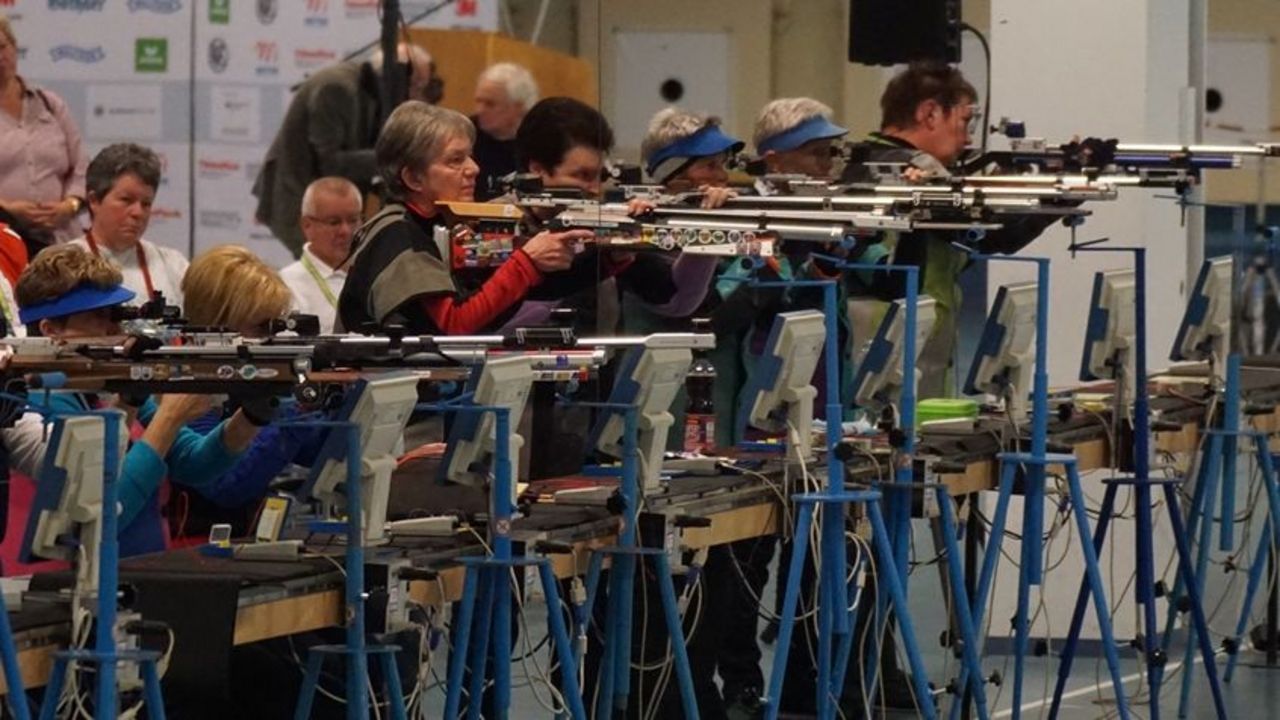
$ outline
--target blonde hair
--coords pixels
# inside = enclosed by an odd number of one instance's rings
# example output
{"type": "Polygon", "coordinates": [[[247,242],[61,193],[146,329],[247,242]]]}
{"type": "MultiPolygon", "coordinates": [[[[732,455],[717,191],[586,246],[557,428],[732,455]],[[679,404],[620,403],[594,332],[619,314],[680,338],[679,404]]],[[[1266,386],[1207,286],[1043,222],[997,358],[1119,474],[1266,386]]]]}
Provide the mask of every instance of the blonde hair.
{"type": "Polygon", "coordinates": [[[22,272],[15,287],[15,297],[20,307],[24,308],[55,300],[84,284],[100,289],[110,289],[123,283],[121,271],[109,261],[91,253],[76,245],[58,245],[49,247],[37,254],[35,258],[22,272]]]}
{"type": "Polygon", "coordinates": [[[286,316],[292,304],[291,293],[276,271],[245,247],[234,245],[223,245],[207,251],[192,261],[181,283],[187,317],[193,325],[223,327],[235,330],[267,320],[286,316]]]}
{"type": "Polygon", "coordinates": [[[16,37],[12,27],[11,21],[7,15],[0,15],[0,34],[2,34],[16,50],[17,46],[16,37]]]}

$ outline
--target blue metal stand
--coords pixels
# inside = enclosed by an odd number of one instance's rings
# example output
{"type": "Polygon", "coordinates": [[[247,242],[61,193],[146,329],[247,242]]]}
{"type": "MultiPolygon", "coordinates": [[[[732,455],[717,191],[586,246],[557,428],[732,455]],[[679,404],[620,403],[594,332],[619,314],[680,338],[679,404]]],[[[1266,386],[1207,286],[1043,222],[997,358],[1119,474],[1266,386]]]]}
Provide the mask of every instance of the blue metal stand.
{"type": "MultiPolygon", "coordinates": [[[[1275,517],[1280,505],[1272,504],[1276,481],[1265,434],[1243,429],[1240,425],[1240,356],[1232,353],[1227,359],[1221,429],[1207,429],[1206,445],[1201,456],[1197,474],[1197,480],[1187,523],[1187,538],[1199,535],[1195,568],[1179,567],[1170,599],[1162,648],[1167,651],[1180,607],[1189,602],[1194,607],[1202,602],[1202,591],[1195,581],[1206,577],[1211,549],[1216,505],[1215,498],[1221,490],[1221,541],[1233,539],[1233,532],[1226,527],[1234,524],[1233,510],[1228,512],[1228,506],[1234,507],[1234,490],[1227,492],[1226,487],[1236,484],[1236,456],[1240,438],[1253,441],[1264,485],[1267,489],[1270,518],[1275,517]]],[[[1194,646],[1210,646],[1207,630],[1198,623],[1189,628],[1184,661],[1190,663],[1194,646]]],[[[1190,697],[1190,681],[1184,676],[1180,692],[1179,717],[1185,717],[1190,697]]],[[[1234,651],[1229,658],[1224,680],[1229,681],[1234,669],[1234,651]]],[[[1272,527],[1268,521],[1263,533],[1263,545],[1269,547],[1267,536],[1272,527]]],[[[1225,645],[1232,651],[1237,647],[1229,638],[1225,645]]],[[[1261,563],[1255,562],[1256,569],[1261,572],[1261,563]]]]}
{"type": "MultiPolygon", "coordinates": [[[[1131,477],[1108,478],[1092,545],[1095,556],[1101,551],[1113,513],[1118,487],[1133,487],[1135,506],[1136,578],[1135,599],[1142,607],[1144,627],[1140,649],[1145,658],[1151,720],[1159,719],[1160,694],[1167,655],[1157,633],[1156,590],[1153,541],[1152,486],[1160,486],[1163,490],[1173,532],[1180,571],[1190,587],[1190,607],[1218,718],[1225,720],[1226,714],[1213,650],[1209,640],[1207,621],[1200,598],[1199,582],[1203,575],[1192,572],[1189,546],[1178,501],[1177,487],[1182,480],[1153,480],[1150,476],[1150,426],[1146,347],[1146,284],[1145,249],[1112,247],[1104,250],[1133,252],[1135,265],[1135,306],[1134,471],[1131,477]]],[[[1090,589],[1087,581],[1081,583],[1067,639],[1063,649],[1050,714],[1050,718],[1056,718],[1071,668],[1083,621],[1090,589]]],[[[1194,644],[1188,642],[1183,678],[1185,688],[1191,679],[1190,660],[1194,644]]],[[[1075,504],[1072,510],[1080,516],[1084,506],[1075,504]]],[[[1082,251],[1095,251],[1088,247],[1076,247],[1082,251]]]]}
{"type": "MultiPolygon", "coordinates": [[[[104,425],[104,439],[101,537],[99,546],[98,589],[95,643],[93,650],[72,649],[55,653],[55,664],[39,717],[52,720],[56,712],[69,665],[74,662],[97,665],[94,709],[99,717],[115,716],[118,712],[117,663],[136,663],[141,668],[149,717],[162,720],[165,716],[156,663],[160,653],[145,651],[121,651],[116,647],[114,632],[117,618],[119,554],[118,527],[118,487],[120,413],[116,411],[88,411],[75,414],[102,417],[104,425]]],[[[11,707],[18,718],[30,718],[18,668],[16,654],[6,612],[0,630],[0,651],[3,655],[11,707]]],[[[42,374],[42,388],[55,389],[65,385],[66,376],[61,373],[42,374]]],[[[42,406],[29,404],[48,418],[60,415],[42,406]]],[[[7,398],[27,403],[26,398],[7,398]]]]}
{"type": "Polygon", "coordinates": [[[637,524],[640,506],[639,487],[637,408],[633,406],[607,403],[576,403],[583,406],[618,411],[624,414],[623,446],[619,490],[624,510],[622,526],[617,546],[596,549],[592,552],[588,571],[585,606],[589,615],[594,609],[604,558],[610,559],[604,640],[604,656],[597,681],[600,685],[595,717],[610,718],[626,713],[630,693],[631,649],[634,582],[638,562],[650,557],[654,564],[685,718],[696,720],[699,716],[683,628],[679,614],[670,568],[664,549],[640,547],[637,524]]]}
{"type": "Polygon", "coordinates": [[[1225,644],[1229,653],[1224,677],[1225,681],[1230,682],[1238,662],[1241,640],[1247,629],[1253,603],[1265,569],[1272,555],[1272,544],[1280,541],[1280,489],[1276,484],[1275,457],[1266,448],[1267,441],[1264,434],[1253,435],[1257,457],[1261,468],[1267,496],[1268,512],[1250,568],[1246,592],[1240,614],[1232,637],[1225,644]]]}
{"type": "MultiPolygon", "coordinates": [[[[984,612],[1000,551],[1008,505],[1017,467],[1025,467],[1024,492],[1024,510],[1017,606],[1014,622],[1015,636],[1015,672],[1011,716],[1016,720],[1021,716],[1022,694],[1025,659],[1029,644],[1030,587],[1041,584],[1043,579],[1043,553],[1044,497],[1048,465],[1062,465],[1067,471],[1070,497],[1085,560],[1086,579],[1090,587],[1109,666],[1115,687],[1116,708],[1122,720],[1129,716],[1106,598],[1094,544],[1089,542],[1090,532],[1075,456],[1047,453],[1048,397],[1047,349],[1048,343],[1049,259],[1043,258],[996,256],[973,254],[974,259],[1035,263],[1037,267],[1037,317],[1031,446],[1031,453],[1003,453],[999,455],[1001,473],[996,510],[979,580],[977,595],[971,604],[975,626],[981,629],[984,612]]],[[[970,680],[963,669],[959,686],[963,689],[970,680]]]]}
{"type": "MultiPolygon", "coordinates": [[[[914,489],[931,490],[925,484],[914,482],[913,458],[916,440],[915,417],[917,402],[915,384],[919,267],[909,265],[845,263],[835,258],[824,258],[843,270],[902,273],[906,278],[902,371],[903,381],[899,402],[900,430],[904,433],[903,460],[896,465],[893,484],[877,486],[881,491],[894,491],[886,498],[891,530],[891,545],[894,551],[894,561],[905,600],[906,594],[911,534],[910,521],[911,494],[914,489]]],[[[960,634],[961,664],[968,673],[968,688],[972,694],[979,719],[986,720],[988,713],[985,685],[982,673],[977,630],[973,623],[962,563],[952,499],[945,485],[932,485],[940,510],[948,575],[953,590],[955,613],[960,634]]],[[[854,637],[852,633],[843,638],[836,677],[843,678],[844,660],[848,655],[854,637]]],[[[883,611],[889,600],[886,586],[881,584],[877,598],[878,608],[883,611]]],[[[878,663],[866,662],[864,666],[865,683],[869,685],[878,663]]],[[[962,702],[954,702],[951,709],[952,717],[957,717],[962,702]]],[[[963,699],[966,687],[963,681],[957,688],[957,695],[963,699]]]]}
{"type": "Polygon", "coordinates": [[[367,720],[369,713],[369,686],[368,655],[379,655],[382,659],[387,690],[390,716],[395,720],[404,720],[406,713],[394,658],[396,646],[368,645],[366,640],[365,609],[364,555],[361,500],[362,454],[359,425],[348,422],[317,421],[295,423],[313,426],[332,427],[345,433],[347,474],[346,510],[345,587],[345,644],[311,648],[294,716],[295,720],[307,720],[318,682],[323,655],[338,655],[346,660],[346,716],[348,720],[367,720]]]}
{"type": "Polygon", "coordinates": [[[515,481],[510,453],[511,420],[509,408],[501,407],[453,403],[420,405],[419,409],[449,412],[493,413],[495,420],[494,477],[490,492],[490,534],[492,555],[462,558],[465,576],[454,646],[449,659],[445,712],[444,717],[450,720],[459,717],[465,673],[469,673],[467,717],[474,720],[480,718],[490,653],[493,659],[494,717],[505,720],[511,708],[512,594],[510,579],[513,568],[536,567],[539,573],[548,608],[548,623],[554,648],[562,670],[562,690],[570,716],[576,720],[585,720],[586,715],[574,668],[575,658],[563,618],[557,583],[550,561],[546,558],[513,557],[511,535],[512,518],[515,510],[511,501],[515,481]]]}
{"type": "MultiPolygon", "coordinates": [[[[820,720],[835,718],[852,636],[854,608],[848,606],[853,593],[845,577],[847,561],[844,522],[849,504],[866,503],[884,579],[881,584],[889,592],[913,675],[917,700],[922,717],[937,717],[903,588],[906,566],[899,566],[878,504],[882,496],[879,491],[844,492],[845,465],[836,452],[843,415],[840,394],[837,289],[835,281],[748,281],[753,287],[819,287],[823,292],[826,338],[824,346],[826,393],[826,436],[827,486],[824,493],[795,495],[799,517],[784,601],[784,612],[779,621],[778,649],[773,662],[764,717],[774,720],[778,715],[787,659],[808,543],[808,533],[819,505],[823,511],[819,555],[822,559],[818,598],[817,707],[820,720]]],[[[909,495],[896,501],[892,508],[896,530],[900,532],[904,513],[909,534],[909,495]]],[[[913,321],[915,309],[913,301],[908,310],[913,321]]]]}

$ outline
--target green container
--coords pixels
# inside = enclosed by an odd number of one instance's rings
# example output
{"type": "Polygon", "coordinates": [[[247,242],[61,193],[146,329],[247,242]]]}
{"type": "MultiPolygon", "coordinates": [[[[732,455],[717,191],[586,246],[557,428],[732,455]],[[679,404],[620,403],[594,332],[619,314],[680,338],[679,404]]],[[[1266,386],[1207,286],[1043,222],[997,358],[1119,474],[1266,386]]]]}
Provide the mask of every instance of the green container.
{"type": "Polygon", "coordinates": [[[946,420],[972,419],[977,417],[979,404],[974,400],[963,398],[937,398],[920,401],[917,405],[916,416],[916,426],[919,427],[925,423],[946,420]]]}

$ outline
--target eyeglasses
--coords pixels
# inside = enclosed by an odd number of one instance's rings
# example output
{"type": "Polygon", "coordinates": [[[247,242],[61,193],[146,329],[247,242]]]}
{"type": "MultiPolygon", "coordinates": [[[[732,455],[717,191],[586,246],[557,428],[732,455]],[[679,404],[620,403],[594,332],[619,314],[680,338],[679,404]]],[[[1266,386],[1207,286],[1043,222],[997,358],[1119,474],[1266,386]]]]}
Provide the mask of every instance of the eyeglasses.
{"type": "Polygon", "coordinates": [[[353,227],[358,227],[362,222],[362,217],[356,214],[351,216],[343,216],[323,218],[312,216],[306,216],[308,219],[321,224],[332,230],[336,230],[345,225],[353,227]]]}
{"type": "Polygon", "coordinates": [[[969,112],[969,116],[967,122],[967,133],[972,136],[981,133],[983,125],[983,114],[982,107],[977,104],[971,104],[967,106],[969,112]]]}

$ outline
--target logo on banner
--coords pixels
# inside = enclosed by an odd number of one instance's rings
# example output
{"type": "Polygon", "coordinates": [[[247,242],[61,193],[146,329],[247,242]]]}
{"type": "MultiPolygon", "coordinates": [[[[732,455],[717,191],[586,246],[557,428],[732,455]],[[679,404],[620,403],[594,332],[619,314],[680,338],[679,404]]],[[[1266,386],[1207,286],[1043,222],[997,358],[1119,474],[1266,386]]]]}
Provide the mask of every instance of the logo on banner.
{"type": "Polygon", "coordinates": [[[135,72],[142,73],[163,73],[167,71],[167,38],[137,38],[135,42],[135,72]]]}
{"type": "Polygon", "coordinates": [[[48,9],[52,11],[68,11],[80,13],[87,12],[98,12],[103,10],[105,0],[48,0],[48,9]]]}
{"type": "Polygon", "coordinates": [[[370,16],[377,12],[379,4],[379,0],[344,0],[345,13],[348,18],[358,18],[370,16]]]}
{"type": "Polygon", "coordinates": [[[225,71],[229,63],[229,48],[227,42],[221,38],[213,38],[210,42],[208,48],[208,63],[211,70],[215,73],[219,74],[225,71]]]}
{"type": "Polygon", "coordinates": [[[475,17],[477,13],[478,0],[458,0],[456,6],[456,17],[475,17]]]}
{"type": "Polygon", "coordinates": [[[212,24],[228,24],[230,21],[230,0],[209,0],[209,22],[212,24]]]}
{"type": "Polygon", "coordinates": [[[257,0],[256,5],[256,11],[259,22],[264,25],[271,24],[276,19],[278,12],[278,5],[277,0],[257,0]]]}
{"type": "Polygon", "coordinates": [[[328,0],[306,0],[306,14],[304,18],[304,25],[311,27],[324,27],[328,26],[329,22],[328,14],[329,10],[329,5],[328,0]]]}
{"type": "Polygon", "coordinates": [[[178,220],[182,218],[183,214],[180,209],[153,205],[151,209],[150,217],[153,222],[158,219],[163,220],[178,220]]]}
{"type": "Polygon", "coordinates": [[[235,230],[241,226],[242,220],[240,213],[232,210],[199,210],[199,226],[216,229],[235,230]]]}
{"type": "Polygon", "coordinates": [[[241,163],[234,160],[222,159],[200,158],[197,162],[197,173],[200,178],[212,180],[226,179],[238,174],[242,168],[241,163]]]}
{"type": "Polygon", "coordinates": [[[278,74],[279,51],[277,42],[271,41],[256,41],[255,48],[257,63],[254,73],[260,76],[273,76],[278,74]]]}
{"type": "Polygon", "coordinates": [[[337,53],[333,50],[320,48],[314,49],[297,48],[294,52],[294,58],[296,67],[300,69],[312,69],[324,66],[333,63],[337,58],[337,53]]]}
{"type": "Polygon", "coordinates": [[[136,118],[153,117],[159,114],[159,108],[154,106],[109,106],[102,104],[97,104],[92,108],[93,115],[100,118],[105,117],[117,117],[136,118]]]}
{"type": "Polygon", "coordinates": [[[182,4],[181,0],[128,0],[127,6],[130,12],[146,11],[161,14],[170,14],[178,12],[182,9],[182,4]]]}
{"type": "Polygon", "coordinates": [[[96,64],[105,59],[105,52],[101,45],[90,47],[64,44],[55,46],[50,49],[51,60],[56,63],[66,60],[84,64],[96,64]]]}

